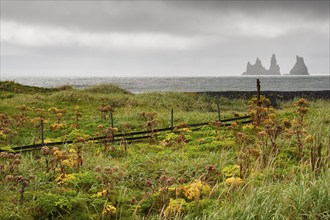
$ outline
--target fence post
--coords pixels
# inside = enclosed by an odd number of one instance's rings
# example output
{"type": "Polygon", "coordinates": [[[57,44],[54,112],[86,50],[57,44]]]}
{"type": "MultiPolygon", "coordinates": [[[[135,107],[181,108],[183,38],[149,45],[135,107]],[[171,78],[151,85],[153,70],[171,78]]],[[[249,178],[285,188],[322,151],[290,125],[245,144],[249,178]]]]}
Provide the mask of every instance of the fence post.
{"type": "Polygon", "coordinates": [[[171,125],[170,129],[171,127],[171,132],[173,132],[174,124],[174,112],[172,107],[171,112],[171,125]]]}
{"type": "Polygon", "coordinates": [[[217,103],[217,107],[218,117],[218,121],[222,121],[220,119],[220,108],[219,103],[217,103]]]}
{"type": "Polygon", "coordinates": [[[43,147],[44,144],[44,121],[42,117],[40,121],[41,135],[41,143],[43,147]]]}
{"type": "Polygon", "coordinates": [[[257,105],[260,106],[261,105],[260,98],[261,95],[260,88],[261,90],[260,85],[260,80],[258,79],[256,80],[257,84],[257,105]]]}
{"type": "Polygon", "coordinates": [[[111,111],[110,112],[110,124],[112,129],[111,134],[112,145],[113,143],[114,145],[114,134],[113,130],[114,126],[113,115],[111,111]]]}

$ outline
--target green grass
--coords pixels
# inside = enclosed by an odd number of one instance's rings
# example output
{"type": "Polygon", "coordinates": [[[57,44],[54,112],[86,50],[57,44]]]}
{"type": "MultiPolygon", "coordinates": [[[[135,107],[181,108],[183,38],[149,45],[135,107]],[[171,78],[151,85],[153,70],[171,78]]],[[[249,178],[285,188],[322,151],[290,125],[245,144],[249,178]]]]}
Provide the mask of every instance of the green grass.
{"type": "MultiPolygon", "coordinates": [[[[248,126],[238,126],[236,130],[221,129],[220,140],[213,126],[205,126],[200,130],[182,132],[187,140],[183,143],[177,143],[175,139],[180,134],[160,133],[156,141],[147,140],[128,144],[126,153],[123,146],[117,143],[106,151],[103,143],[75,143],[58,146],[65,155],[61,160],[53,154],[44,156],[39,150],[21,153],[18,165],[9,170],[12,159],[0,157],[1,172],[0,177],[0,219],[165,219],[165,213],[171,213],[167,219],[330,219],[329,163],[330,101],[315,100],[310,103],[309,112],[305,115],[304,126],[301,136],[303,146],[303,159],[299,159],[296,137],[290,133],[290,129],[282,130],[276,141],[280,151],[276,157],[269,156],[269,165],[263,168],[260,157],[250,155],[248,160],[242,159],[243,153],[255,151],[262,153],[262,146],[271,149],[269,139],[263,139],[258,135],[258,131],[264,131],[267,127],[252,128],[248,126]],[[322,145],[322,166],[319,171],[312,172],[310,164],[310,147],[322,145]],[[240,177],[233,167],[248,162],[249,171],[240,185],[226,183],[230,177],[240,177]],[[24,201],[20,203],[20,190],[23,183],[8,180],[8,175],[21,176],[30,182],[24,193],[24,201]],[[204,184],[204,188],[195,188],[196,198],[191,200],[184,194],[198,179],[204,184]],[[73,166],[66,166],[61,172],[60,165],[46,173],[46,158],[50,164],[57,158],[63,166],[73,160],[73,166]],[[174,211],[168,211],[172,200],[186,202],[180,207],[172,207],[174,211]],[[116,213],[103,214],[107,204],[116,207],[116,213]],[[77,171],[77,149],[81,149],[82,165],[77,171]],[[315,138],[311,143],[306,140],[309,134],[315,138]],[[241,134],[250,141],[242,141],[238,138],[241,134]],[[164,140],[172,137],[170,144],[164,140]],[[104,190],[108,190],[107,194],[99,194],[104,190]]],[[[158,128],[170,127],[170,110],[174,109],[175,125],[182,122],[195,123],[217,120],[217,103],[220,103],[221,118],[229,118],[237,114],[241,115],[248,114],[248,103],[243,100],[217,99],[190,93],[158,93],[132,94],[114,85],[102,85],[83,90],[68,88],[45,89],[21,86],[12,82],[2,82],[0,109],[0,132],[9,127],[14,133],[11,139],[1,136],[0,147],[6,148],[30,144],[41,132],[29,121],[39,115],[33,108],[45,108],[45,137],[47,141],[53,141],[75,139],[80,136],[100,136],[99,124],[107,128],[110,124],[109,118],[103,120],[97,108],[101,105],[111,105],[114,110],[114,123],[119,133],[124,131],[126,122],[131,124],[131,131],[141,131],[146,129],[146,121],[142,116],[142,112],[157,112],[158,128]],[[47,110],[52,107],[66,110],[61,120],[65,128],[51,131],[50,126],[56,123],[56,114],[47,110]],[[16,108],[24,105],[30,107],[25,116],[19,116],[23,122],[20,126],[14,118],[23,113],[16,108]],[[70,126],[75,123],[75,106],[79,106],[81,114],[77,129],[70,126]]],[[[291,121],[298,116],[293,105],[294,101],[280,102],[280,109],[276,111],[277,126],[285,117],[291,121]]]]}
{"type": "MultiPolygon", "coordinates": [[[[64,90],[70,90],[74,89],[70,86],[64,86],[56,88],[43,88],[39,87],[22,85],[14,82],[15,81],[0,81],[0,91],[2,92],[6,92],[11,94],[16,93],[25,93],[23,94],[30,93],[37,93],[54,92],[64,90]]],[[[2,97],[5,98],[7,97],[2,97]]]]}

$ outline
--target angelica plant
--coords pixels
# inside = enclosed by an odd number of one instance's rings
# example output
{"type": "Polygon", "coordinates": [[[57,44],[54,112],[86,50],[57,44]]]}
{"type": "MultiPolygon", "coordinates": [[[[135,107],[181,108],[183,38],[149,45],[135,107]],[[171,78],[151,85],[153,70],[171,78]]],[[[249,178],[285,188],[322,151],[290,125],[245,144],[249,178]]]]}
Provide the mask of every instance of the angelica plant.
{"type": "Polygon", "coordinates": [[[303,158],[304,154],[303,150],[304,146],[302,136],[306,134],[306,131],[304,121],[305,116],[309,110],[309,102],[305,99],[300,99],[294,103],[295,107],[296,107],[295,111],[297,115],[292,121],[292,124],[291,131],[293,135],[296,139],[298,148],[298,155],[300,161],[303,158]]]}
{"type": "Polygon", "coordinates": [[[31,180],[35,178],[32,176],[26,178],[20,175],[16,176],[12,175],[7,175],[5,178],[6,181],[12,182],[16,185],[18,185],[20,186],[19,190],[20,196],[19,203],[22,204],[23,204],[24,200],[24,196],[25,188],[29,186],[31,180]]]}
{"type": "Polygon", "coordinates": [[[127,145],[126,134],[130,132],[131,130],[131,124],[129,123],[125,123],[123,127],[123,134],[122,138],[120,142],[120,144],[123,148],[125,155],[127,152],[127,145]]]}
{"type": "MultiPolygon", "coordinates": [[[[110,127],[104,128],[104,126],[102,125],[98,125],[98,129],[99,129],[101,134],[104,135],[104,150],[103,150],[105,153],[109,151],[109,147],[110,145],[114,140],[114,134],[118,132],[118,130],[119,129],[110,127]]],[[[115,147],[113,145],[111,151],[115,151],[115,147]]]]}
{"type": "Polygon", "coordinates": [[[17,134],[17,132],[13,130],[13,122],[11,118],[8,114],[4,113],[5,114],[0,114],[0,145],[1,143],[4,144],[9,143],[13,137],[17,134]]]}
{"type": "Polygon", "coordinates": [[[13,174],[16,168],[17,170],[18,166],[21,162],[21,155],[19,154],[10,153],[4,152],[0,152],[0,174],[13,174]]]}
{"type": "Polygon", "coordinates": [[[109,114],[109,115],[114,112],[113,108],[109,105],[102,105],[98,107],[98,109],[101,113],[101,118],[105,120],[107,119],[107,114],[109,114]]]}
{"type": "Polygon", "coordinates": [[[15,119],[17,127],[18,126],[27,126],[25,125],[29,124],[30,118],[28,114],[28,112],[32,111],[32,108],[29,107],[25,105],[20,105],[22,106],[17,106],[16,109],[17,109],[21,112],[17,114],[14,114],[13,117],[15,119]]]}
{"type": "Polygon", "coordinates": [[[155,112],[142,112],[141,115],[146,122],[145,125],[146,129],[150,132],[150,139],[151,141],[155,141],[156,139],[156,132],[155,130],[158,125],[157,113],[155,112]]]}
{"type": "Polygon", "coordinates": [[[75,106],[74,109],[74,117],[73,115],[74,123],[69,127],[74,128],[78,128],[79,124],[80,118],[82,115],[81,108],[79,106],[75,106]]]}
{"type": "Polygon", "coordinates": [[[35,146],[36,142],[36,141],[40,140],[42,137],[41,138],[41,133],[43,132],[43,128],[44,124],[48,123],[48,121],[44,118],[46,117],[46,113],[44,109],[38,108],[34,108],[33,111],[38,115],[34,118],[30,118],[32,119],[30,120],[33,125],[37,130],[37,132],[35,133],[33,133],[33,143],[35,146]],[[39,132],[39,128],[41,131],[41,132],[39,132]]]}
{"type": "Polygon", "coordinates": [[[54,113],[56,118],[56,122],[50,126],[50,129],[53,130],[60,130],[65,128],[67,126],[63,123],[61,123],[63,115],[67,112],[66,111],[65,109],[60,109],[53,107],[52,107],[47,110],[54,113]]]}

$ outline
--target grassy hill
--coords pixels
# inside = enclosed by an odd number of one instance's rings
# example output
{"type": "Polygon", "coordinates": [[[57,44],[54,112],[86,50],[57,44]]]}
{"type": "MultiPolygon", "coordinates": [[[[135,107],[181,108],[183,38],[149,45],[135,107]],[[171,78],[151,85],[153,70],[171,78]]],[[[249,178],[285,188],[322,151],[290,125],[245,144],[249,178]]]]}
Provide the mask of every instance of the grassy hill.
{"type": "Polygon", "coordinates": [[[4,92],[21,93],[38,93],[38,92],[42,93],[59,91],[64,90],[72,90],[72,87],[68,86],[64,86],[57,88],[46,88],[31,86],[24,85],[17,83],[16,83],[13,81],[0,81],[0,91],[4,92]]]}
{"type": "Polygon", "coordinates": [[[330,129],[330,101],[320,100],[309,101],[298,99],[278,103],[278,109],[272,109],[267,99],[246,101],[242,99],[231,99],[187,93],[154,93],[132,94],[114,85],[102,85],[82,90],[65,87],[50,89],[23,86],[12,82],[1,82],[0,123],[0,147],[4,152],[0,153],[0,219],[274,219],[328,219],[330,215],[329,167],[330,163],[329,135],[330,129]],[[123,136],[119,142],[112,143],[112,134],[149,130],[148,138],[141,141],[129,142],[123,136]],[[221,120],[248,114],[252,116],[253,122],[249,124],[232,123],[224,128],[218,121],[217,104],[220,104],[221,120]],[[41,142],[41,121],[44,127],[44,147],[34,151],[11,153],[10,148],[41,142]],[[172,107],[174,111],[174,132],[157,132],[158,128],[171,127],[171,111],[172,107]],[[196,130],[185,125],[199,122],[213,122],[196,130]],[[74,139],[73,143],[49,147],[47,143],[74,139]],[[89,142],[90,137],[106,136],[101,142],[89,142]],[[110,125],[110,111],[113,116],[114,129],[110,125]]]}

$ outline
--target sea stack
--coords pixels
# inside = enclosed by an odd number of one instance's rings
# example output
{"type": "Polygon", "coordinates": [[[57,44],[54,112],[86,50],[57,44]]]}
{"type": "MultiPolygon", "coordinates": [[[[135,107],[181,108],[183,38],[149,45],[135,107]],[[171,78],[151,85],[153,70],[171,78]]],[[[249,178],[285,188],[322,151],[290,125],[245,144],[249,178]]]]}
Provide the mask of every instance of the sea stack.
{"type": "Polygon", "coordinates": [[[243,75],[265,75],[267,71],[263,66],[259,58],[257,58],[255,64],[251,65],[248,61],[247,68],[246,72],[243,73],[243,75]]]}
{"type": "Polygon", "coordinates": [[[246,72],[243,73],[243,75],[281,75],[280,72],[280,68],[278,64],[274,53],[271,58],[270,67],[268,71],[265,67],[264,68],[259,58],[258,57],[255,63],[252,66],[250,62],[248,62],[246,72]]]}
{"type": "Polygon", "coordinates": [[[277,65],[277,61],[274,53],[271,58],[270,67],[267,73],[269,75],[281,75],[280,70],[280,68],[278,64],[277,65]]]}
{"type": "Polygon", "coordinates": [[[307,67],[304,62],[304,58],[302,57],[296,56],[296,62],[293,68],[291,69],[290,74],[291,75],[309,75],[307,67]]]}

